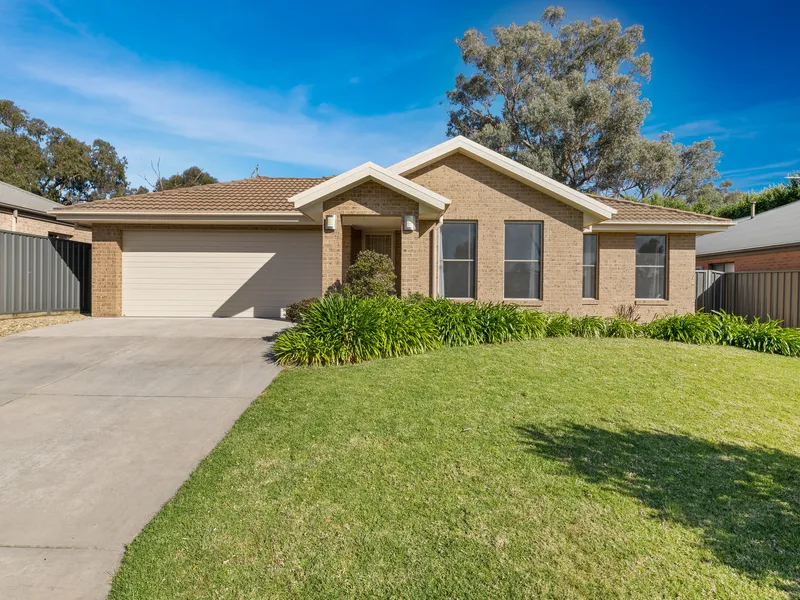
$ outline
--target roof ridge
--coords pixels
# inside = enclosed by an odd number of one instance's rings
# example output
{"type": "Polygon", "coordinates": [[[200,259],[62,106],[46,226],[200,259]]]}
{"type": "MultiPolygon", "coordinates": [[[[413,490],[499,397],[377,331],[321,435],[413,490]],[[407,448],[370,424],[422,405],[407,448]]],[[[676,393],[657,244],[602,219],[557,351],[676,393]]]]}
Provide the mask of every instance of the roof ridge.
{"type": "Polygon", "coordinates": [[[731,219],[719,217],[712,215],[700,213],[669,207],[652,204],[639,200],[629,200],[616,197],[608,197],[597,194],[586,194],[601,201],[608,200],[630,204],[645,207],[659,211],[667,211],[680,214],[689,214],[722,222],[730,222],[731,219]]]}

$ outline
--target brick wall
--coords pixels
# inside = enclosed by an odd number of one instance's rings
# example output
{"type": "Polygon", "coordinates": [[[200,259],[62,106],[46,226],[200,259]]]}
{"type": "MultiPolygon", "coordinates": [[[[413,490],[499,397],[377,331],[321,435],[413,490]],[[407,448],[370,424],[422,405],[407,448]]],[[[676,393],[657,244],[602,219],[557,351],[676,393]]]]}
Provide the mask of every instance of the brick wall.
{"type": "Polygon", "coordinates": [[[767,271],[800,270],[800,248],[736,254],[731,254],[710,259],[703,258],[697,260],[697,265],[707,269],[713,263],[719,263],[734,262],[734,271],[767,271]]]}
{"type": "Polygon", "coordinates": [[[451,203],[444,215],[445,220],[464,220],[477,221],[477,237],[476,294],[479,301],[502,302],[504,293],[505,221],[543,221],[543,263],[542,267],[543,289],[541,302],[531,300],[525,304],[542,307],[547,310],[579,312],[583,285],[581,280],[583,216],[581,212],[468,157],[456,153],[410,175],[412,180],[450,199],[451,203]]]}
{"type": "Polygon", "coordinates": [[[58,234],[68,239],[81,242],[92,242],[92,233],[90,228],[43,219],[23,214],[19,214],[15,225],[13,222],[13,215],[9,212],[3,211],[0,215],[0,230],[13,231],[32,235],[47,236],[51,234],[58,234]]]}
{"type": "Polygon", "coordinates": [[[669,235],[668,276],[668,299],[635,301],[635,234],[598,234],[598,297],[596,301],[582,299],[582,263],[583,217],[582,212],[463,155],[455,154],[408,175],[410,179],[450,199],[451,203],[444,215],[445,220],[476,220],[478,232],[476,276],[476,293],[478,301],[503,301],[504,285],[505,221],[541,221],[543,225],[542,301],[517,302],[550,311],[567,311],[573,314],[611,315],[619,304],[637,304],[642,318],[649,319],[658,314],[694,311],[695,234],[669,235]]]}
{"type": "Polygon", "coordinates": [[[616,306],[635,304],[639,313],[644,320],[650,320],[657,315],[693,312],[695,305],[695,234],[668,234],[667,280],[667,298],[663,300],[635,300],[635,233],[599,233],[598,238],[598,302],[582,302],[581,314],[613,315],[616,306]]]}
{"type": "MultiPolygon", "coordinates": [[[[349,256],[351,228],[342,224],[342,216],[391,216],[418,215],[418,203],[375,182],[369,181],[325,201],[323,205],[323,218],[330,214],[337,214],[337,228],[333,231],[322,231],[323,239],[323,264],[322,273],[324,290],[338,281],[342,281],[348,265],[345,256],[349,256]]],[[[430,293],[430,270],[421,266],[429,256],[430,228],[423,232],[420,226],[416,232],[403,232],[400,236],[400,253],[398,258],[401,262],[399,288],[402,295],[414,292],[430,293]]]]}
{"type": "Polygon", "coordinates": [[[122,312],[122,244],[123,232],[118,225],[95,225],[93,229],[92,252],[92,315],[96,317],[110,317],[121,316],[122,312]]]}

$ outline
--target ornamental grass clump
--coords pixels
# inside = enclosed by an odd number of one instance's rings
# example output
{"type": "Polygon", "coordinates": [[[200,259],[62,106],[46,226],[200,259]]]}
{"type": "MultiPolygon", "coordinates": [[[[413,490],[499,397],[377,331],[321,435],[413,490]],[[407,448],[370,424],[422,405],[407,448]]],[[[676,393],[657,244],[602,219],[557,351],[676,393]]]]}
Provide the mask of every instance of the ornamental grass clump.
{"type": "Polygon", "coordinates": [[[526,326],[522,311],[518,306],[511,304],[480,304],[475,306],[477,313],[477,320],[479,328],[479,334],[483,343],[497,344],[528,339],[526,326]]]}
{"type": "Polygon", "coordinates": [[[381,345],[380,352],[383,357],[394,357],[421,353],[441,345],[433,322],[419,304],[414,304],[395,297],[387,297],[373,301],[377,306],[380,313],[381,335],[381,345]]]}
{"type": "Polygon", "coordinates": [[[608,319],[605,331],[605,336],[612,338],[624,338],[628,339],[637,337],[641,335],[642,327],[634,321],[621,316],[615,316],[608,319]]]}
{"type": "Polygon", "coordinates": [[[546,316],[547,319],[546,332],[547,337],[564,337],[572,335],[572,318],[566,313],[554,313],[546,316]]]}
{"type": "Polygon", "coordinates": [[[473,302],[465,303],[455,302],[442,298],[425,300],[420,306],[432,321],[436,330],[439,341],[445,346],[464,346],[480,344],[484,339],[480,333],[481,325],[477,304],[473,302]]]}
{"type": "Polygon", "coordinates": [[[608,322],[605,318],[596,316],[583,316],[571,319],[570,327],[570,331],[575,337],[594,338],[598,338],[606,336],[608,326],[608,322]]]}
{"type": "Polygon", "coordinates": [[[692,344],[713,344],[717,342],[717,331],[714,316],[708,313],[698,312],[682,315],[676,315],[655,319],[645,326],[646,337],[667,341],[675,341],[692,344]]]}

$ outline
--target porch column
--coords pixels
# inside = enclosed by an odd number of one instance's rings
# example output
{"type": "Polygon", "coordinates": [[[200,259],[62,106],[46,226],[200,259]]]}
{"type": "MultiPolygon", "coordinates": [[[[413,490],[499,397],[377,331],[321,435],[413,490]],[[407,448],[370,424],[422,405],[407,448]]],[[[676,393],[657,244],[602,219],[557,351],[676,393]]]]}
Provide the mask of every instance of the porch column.
{"type": "Polygon", "coordinates": [[[419,221],[418,212],[414,212],[417,223],[417,231],[400,231],[400,293],[402,297],[412,293],[420,293],[427,294],[426,280],[428,254],[425,250],[424,243],[427,239],[426,232],[422,230],[422,225],[419,221]]]}
{"type": "MultiPolygon", "coordinates": [[[[324,226],[321,228],[322,242],[322,293],[324,294],[329,287],[338,281],[343,282],[343,230],[341,223],[337,222],[335,231],[325,231],[324,226]]],[[[337,215],[337,221],[340,219],[337,215]]]]}

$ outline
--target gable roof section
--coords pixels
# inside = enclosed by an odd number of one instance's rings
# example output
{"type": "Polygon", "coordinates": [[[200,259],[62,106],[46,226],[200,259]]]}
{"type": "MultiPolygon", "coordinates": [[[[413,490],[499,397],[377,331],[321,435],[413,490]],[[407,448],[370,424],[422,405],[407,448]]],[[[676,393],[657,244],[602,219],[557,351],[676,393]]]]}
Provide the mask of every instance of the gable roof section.
{"type": "Polygon", "coordinates": [[[697,255],[702,256],[788,246],[800,244],[800,201],[759,213],[753,218],[748,217],[737,221],[737,226],[730,230],[698,239],[697,246],[697,255]]]}
{"type": "Polygon", "coordinates": [[[321,214],[322,210],[321,203],[350,189],[369,181],[374,181],[402,195],[418,202],[421,207],[420,214],[440,214],[450,204],[450,200],[420,185],[374,163],[367,162],[290,198],[295,208],[309,215],[321,214]]]}
{"type": "Polygon", "coordinates": [[[642,202],[592,195],[596,199],[616,210],[612,218],[591,226],[592,231],[603,231],[614,232],[635,231],[643,233],[662,231],[708,233],[723,231],[736,224],[733,220],[676,209],[647,204],[642,202]]]}
{"type": "Polygon", "coordinates": [[[458,136],[391,166],[388,170],[400,175],[406,175],[453,154],[461,153],[506,175],[524,183],[542,192],[586,213],[599,220],[611,218],[615,214],[615,209],[595,199],[535,171],[513,160],[462,136],[458,136]]]}
{"type": "Polygon", "coordinates": [[[215,217],[237,220],[246,217],[280,216],[290,219],[306,219],[305,215],[295,209],[289,198],[294,195],[326,181],[330,177],[314,178],[278,178],[261,176],[252,178],[122,197],[83,203],[56,209],[51,213],[61,218],[80,219],[93,222],[118,220],[133,221],[139,219],[173,217],[181,221],[194,216],[210,221],[215,217]]]}

